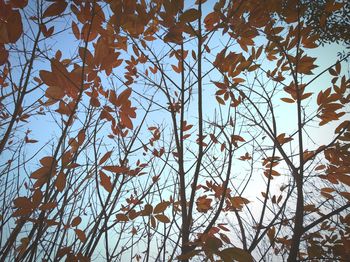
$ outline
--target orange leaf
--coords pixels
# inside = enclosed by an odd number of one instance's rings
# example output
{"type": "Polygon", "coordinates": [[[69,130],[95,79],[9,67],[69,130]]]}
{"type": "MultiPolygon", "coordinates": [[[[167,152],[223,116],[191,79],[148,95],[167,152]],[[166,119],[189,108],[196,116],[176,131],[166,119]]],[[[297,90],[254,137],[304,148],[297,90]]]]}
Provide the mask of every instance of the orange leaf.
{"type": "Polygon", "coordinates": [[[176,73],[181,73],[182,69],[181,71],[181,66],[178,67],[174,65],[171,65],[173,69],[176,73]]]}
{"type": "Polygon", "coordinates": [[[288,142],[293,140],[293,138],[284,136],[286,135],[285,133],[281,133],[281,134],[276,137],[278,138],[276,138],[278,142],[282,145],[288,142]]]}

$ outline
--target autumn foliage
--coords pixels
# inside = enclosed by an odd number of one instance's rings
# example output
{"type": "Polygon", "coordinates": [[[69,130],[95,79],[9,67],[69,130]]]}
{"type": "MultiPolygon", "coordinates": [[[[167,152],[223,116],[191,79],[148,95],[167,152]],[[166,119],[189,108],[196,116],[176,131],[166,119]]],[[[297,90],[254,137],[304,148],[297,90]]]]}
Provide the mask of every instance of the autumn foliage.
{"type": "Polygon", "coordinates": [[[350,135],[349,104],[350,100],[349,53],[329,57],[319,43],[348,39],[333,27],[328,38],[326,26],[338,13],[350,11],[346,2],[336,0],[316,1],[323,16],[313,17],[308,1],[288,0],[253,1],[169,0],[40,1],[0,0],[0,139],[0,232],[0,261],[260,261],[344,261],[350,257],[350,135]],[[318,20],[320,29],[314,26],[318,20]]]}

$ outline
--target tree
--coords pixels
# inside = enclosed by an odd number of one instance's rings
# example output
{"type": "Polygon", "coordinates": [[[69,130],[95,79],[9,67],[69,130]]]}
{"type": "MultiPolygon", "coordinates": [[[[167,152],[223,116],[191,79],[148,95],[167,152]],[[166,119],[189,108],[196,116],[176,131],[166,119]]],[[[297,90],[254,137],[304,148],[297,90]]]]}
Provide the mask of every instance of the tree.
{"type": "MultiPolygon", "coordinates": [[[[238,261],[271,260],[277,257],[290,261],[303,260],[345,260],[349,255],[350,159],[349,155],[350,125],[349,117],[350,81],[345,71],[347,57],[329,59],[329,64],[317,66],[317,59],[310,54],[318,49],[319,36],[306,21],[308,9],[300,1],[187,1],[171,0],[79,1],[68,2],[61,0],[49,2],[13,0],[1,3],[0,57],[1,71],[1,207],[1,260],[32,261],[88,261],[92,260],[121,261],[135,260],[140,261],[238,261]]],[[[343,7],[334,1],[329,3],[329,17],[343,7]]]]}
{"type": "Polygon", "coordinates": [[[345,45],[349,46],[350,42],[349,35],[350,17],[349,13],[350,9],[350,5],[348,1],[339,1],[335,2],[327,1],[303,1],[303,5],[305,5],[305,19],[307,24],[312,27],[312,31],[320,36],[319,41],[324,44],[325,43],[343,42],[345,45]]]}

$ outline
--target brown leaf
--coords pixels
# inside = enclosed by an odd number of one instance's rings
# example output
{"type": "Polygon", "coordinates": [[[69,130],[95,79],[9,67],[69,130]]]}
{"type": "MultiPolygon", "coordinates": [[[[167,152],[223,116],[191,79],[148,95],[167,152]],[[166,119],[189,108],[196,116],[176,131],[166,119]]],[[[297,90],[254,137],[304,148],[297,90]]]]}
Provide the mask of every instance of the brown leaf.
{"type": "Polygon", "coordinates": [[[62,248],[57,251],[57,257],[61,257],[65,256],[65,255],[70,253],[71,251],[71,247],[64,247],[62,248]]]}
{"type": "Polygon", "coordinates": [[[305,99],[311,96],[313,93],[306,93],[301,96],[301,100],[305,99]]]}
{"type": "Polygon", "coordinates": [[[65,94],[64,90],[61,88],[57,86],[51,86],[49,87],[48,87],[45,93],[45,96],[50,99],[59,100],[63,98],[65,94]]]}
{"type": "Polygon", "coordinates": [[[38,208],[41,210],[50,210],[56,207],[57,205],[57,203],[55,202],[49,202],[44,204],[43,204],[38,208]]]}
{"type": "Polygon", "coordinates": [[[151,215],[150,217],[150,221],[152,228],[156,228],[156,221],[154,217],[154,216],[151,215]]]}
{"type": "Polygon", "coordinates": [[[18,10],[14,11],[12,11],[10,15],[7,19],[7,25],[8,42],[10,43],[14,43],[19,39],[23,32],[23,27],[22,23],[21,16],[18,10]]]}
{"type": "Polygon", "coordinates": [[[223,262],[231,262],[235,260],[235,261],[242,262],[253,262],[254,260],[250,253],[242,249],[235,247],[233,248],[228,248],[223,250],[219,252],[220,257],[225,261],[223,262]]]}
{"type": "Polygon", "coordinates": [[[85,242],[86,240],[86,236],[85,234],[82,230],[76,229],[74,230],[78,238],[81,242],[85,242]]]}
{"type": "Polygon", "coordinates": [[[78,226],[81,222],[82,220],[80,216],[78,216],[74,218],[71,223],[71,226],[74,227],[78,226]]]}
{"type": "Polygon", "coordinates": [[[42,167],[32,173],[30,176],[30,178],[35,179],[40,179],[48,177],[49,168],[47,167],[42,167]]]}
{"type": "Polygon", "coordinates": [[[227,235],[222,233],[219,234],[221,239],[228,244],[231,244],[231,242],[227,235]]]}
{"type": "Polygon", "coordinates": [[[339,194],[345,198],[350,202],[350,193],[348,192],[340,192],[339,194]]]}
{"type": "Polygon", "coordinates": [[[116,218],[118,222],[122,221],[120,222],[125,222],[129,221],[129,218],[124,214],[120,213],[116,215],[116,218]]]}
{"type": "Polygon", "coordinates": [[[79,29],[77,25],[73,20],[72,23],[72,30],[75,37],[75,38],[79,40],[81,38],[79,29]]]}
{"type": "Polygon", "coordinates": [[[56,76],[51,72],[44,70],[40,70],[39,74],[41,79],[46,85],[50,86],[54,86],[57,84],[56,80],[57,82],[56,76]]]}
{"type": "Polygon", "coordinates": [[[125,167],[117,166],[103,166],[102,168],[105,170],[116,173],[122,173],[126,171],[126,168],[125,167]]]}
{"type": "Polygon", "coordinates": [[[118,106],[119,105],[121,105],[126,103],[130,100],[128,100],[131,94],[132,90],[131,88],[129,88],[125,89],[122,93],[121,92],[117,99],[118,106]]]}
{"type": "Polygon", "coordinates": [[[144,216],[150,216],[148,215],[152,214],[153,210],[153,206],[149,204],[145,204],[144,209],[142,211],[141,215],[144,216]]]}
{"type": "Polygon", "coordinates": [[[129,129],[133,129],[133,125],[131,120],[127,114],[121,112],[120,115],[121,124],[127,128],[129,129]]]}
{"type": "Polygon", "coordinates": [[[166,216],[162,214],[159,214],[155,215],[155,218],[159,221],[163,223],[169,223],[170,221],[170,219],[166,216]]]}
{"type": "Polygon", "coordinates": [[[82,145],[85,140],[86,134],[85,135],[85,130],[80,130],[77,137],[78,139],[78,145],[82,145]]]}
{"type": "Polygon", "coordinates": [[[32,209],[30,208],[23,208],[19,209],[14,212],[13,212],[12,216],[15,217],[21,216],[25,216],[29,215],[32,211],[32,209]]]}
{"type": "Polygon", "coordinates": [[[269,239],[271,244],[274,244],[275,232],[275,228],[274,226],[272,227],[268,230],[267,235],[269,239]]]}
{"type": "Polygon", "coordinates": [[[64,189],[66,185],[66,177],[64,173],[65,172],[60,172],[57,177],[55,182],[55,186],[59,192],[62,192],[64,189]]]}
{"type": "Polygon", "coordinates": [[[153,212],[154,213],[156,214],[164,212],[167,207],[169,206],[169,202],[165,201],[163,202],[162,202],[156,205],[153,212]]]}
{"type": "Polygon", "coordinates": [[[101,165],[102,164],[109,159],[112,154],[113,151],[109,151],[107,152],[106,152],[100,160],[98,164],[101,165]]]}
{"type": "Polygon", "coordinates": [[[59,2],[55,2],[49,6],[48,7],[44,12],[43,14],[43,18],[54,16],[60,15],[66,9],[67,5],[67,3],[63,1],[57,1],[59,2]]]}
{"type": "Polygon", "coordinates": [[[185,23],[192,22],[198,19],[200,15],[199,11],[196,9],[189,9],[184,12],[184,13],[180,15],[180,19],[179,17],[180,22],[185,23]]]}
{"type": "Polygon", "coordinates": [[[42,166],[47,167],[51,167],[51,165],[55,164],[55,159],[51,156],[48,156],[44,157],[40,159],[40,164],[41,162],[42,166]]]}
{"type": "Polygon", "coordinates": [[[13,202],[15,207],[20,208],[31,208],[32,204],[32,203],[29,198],[25,197],[19,197],[15,199],[14,200],[13,202]]]}
{"type": "Polygon", "coordinates": [[[182,31],[177,27],[173,27],[169,29],[169,31],[164,37],[163,41],[167,43],[168,42],[169,42],[177,44],[181,44],[183,41],[182,31]]]}
{"type": "Polygon", "coordinates": [[[40,189],[36,189],[32,197],[32,202],[34,207],[38,207],[42,200],[43,196],[43,195],[40,189]]]}
{"type": "Polygon", "coordinates": [[[197,210],[200,212],[206,213],[207,211],[211,209],[211,205],[212,199],[206,197],[208,196],[204,195],[199,197],[198,198],[196,202],[197,208],[197,210]]]}
{"type": "Polygon", "coordinates": [[[193,251],[177,256],[177,259],[180,260],[184,260],[189,259],[195,256],[201,252],[200,250],[193,250],[193,251]]]}
{"type": "Polygon", "coordinates": [[[243,205],[248,204],[250,201],[247,199],[242,197],[236,196],[238,197],[233,197],[230,199],[231,201],[232,206],[235,208],[239,209],[243,207],[243,205]]]}
{"type": "Polygon", "coordinates": [[[104,188],[104,189],[110,193],[111,191],[112,193],[113,187],[111,182],[111,178],[104,173],[105,172],[99,171],[100,178],[101,180],[101,184],[104,188]]]}
{"type": "Polygon", "coordinates": [[[12,0],[10,1],[13,7],[23,9],[26,5],[27,7],[28,1],[28,0],[12,0]]]}
{"type": "Polygon", "coordinates": [[[295,101],[293,99],[289,98],[281,98],[281,100],[287,103],[294,103],[295,101]]]}
{"type": "Polygon", "coordinates": [[[210,13],[206,16],[204,20],[205,26],[207,30],[212,30],[216,24],[220,22],[220,14],[217,12],[213,12],[211,13],[210,13]]]}
{"type": "Polygon", "coordinates": [[[219,104],[225,105],[225,101],[221,98],[222,97],[216,96],[216,100],[217,100],[219,104]]]}
{"type": "Polygon", "coordinates": [[[350,175],[340,174],[338,174],[336,175],[337,179],[338,180],[343,183],[349,186],[350,186],[350,175]]]}

